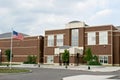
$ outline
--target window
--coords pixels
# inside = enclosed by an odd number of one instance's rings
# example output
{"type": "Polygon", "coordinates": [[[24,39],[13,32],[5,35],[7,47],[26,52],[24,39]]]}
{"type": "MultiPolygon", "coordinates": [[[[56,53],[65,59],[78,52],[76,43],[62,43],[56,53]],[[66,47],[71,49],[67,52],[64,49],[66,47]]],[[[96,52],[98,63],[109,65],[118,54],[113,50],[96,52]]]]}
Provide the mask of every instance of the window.
{"type": "Polygon", "coordinates": [[[88,35],[88,45],[95,45],[96,43],[96,33],[94,32],[89,32],[88,35]]]}
{"type": "Polygon", "coordinates": [[[108,64],[108,56],[99,56],[99,60],[101,64],[108,64]]]}
{"type": "Polygon", "coordinates": [[[47,63],[49,64],[53,64],[54,58],[54,56],[50,55],[48,56],[47,57],[47,63]]]}
{"type": "Polygon", "coordinates": [[[79,30],[77,29],[72,29],[71,34],[71,46],[78,46],[79,42],[78,44],[79,39],[78,41],[79,37],[78,39],[79,34],[79,30]]]}
{"type": "Polygon", "coordinates": [[[49,35],[48,38],[48,46],[54,46],[54,35],[49,35]]]}
{"type": "Polygon", "coordinates": [[[108,44],[108,32],[106,31],[101,31],[103,32],[99,32],[99,44],[108,44]]]}
{"type": "Polygon", "coordinates": [[[57,37],[57,41],[56,45],[59,46],[63,46],[63,34],[58,34],[57,37]]]}

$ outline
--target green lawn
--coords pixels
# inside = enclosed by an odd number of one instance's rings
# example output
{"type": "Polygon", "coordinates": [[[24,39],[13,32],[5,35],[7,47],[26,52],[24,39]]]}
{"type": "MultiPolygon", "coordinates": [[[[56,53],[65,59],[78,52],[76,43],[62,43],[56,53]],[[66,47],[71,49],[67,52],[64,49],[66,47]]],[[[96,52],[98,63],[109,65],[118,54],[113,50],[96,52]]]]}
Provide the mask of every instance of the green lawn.
{"type": "MultiPolygon", "coordinates": [[[[7,63],[0,63],[0,66],[4,66],[11,65],[7,63]]],[[[12,64],[13,65],[21,65],[19,64],[12,64]]]]}
{"type": "Polygon", "coordinates": [[[25,72],[29,72],[31,71],[26,69],[22,69],[12,68],[13,69],[6,68],[0,68],[0,73],[18,73],[25,72]]]}

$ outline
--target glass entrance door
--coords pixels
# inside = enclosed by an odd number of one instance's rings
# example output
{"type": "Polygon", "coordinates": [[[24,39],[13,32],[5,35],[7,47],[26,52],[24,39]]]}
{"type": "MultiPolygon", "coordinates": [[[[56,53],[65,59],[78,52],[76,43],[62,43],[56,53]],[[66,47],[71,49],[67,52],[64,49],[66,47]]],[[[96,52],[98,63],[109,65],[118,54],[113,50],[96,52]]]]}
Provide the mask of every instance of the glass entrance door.
{"type": "Polygon", "coordinates": [[[54,63],[53,60],[54,62],[54,57],[52,56],[47,56],[47,63],[49,64],[53,64],[54,63]]]}

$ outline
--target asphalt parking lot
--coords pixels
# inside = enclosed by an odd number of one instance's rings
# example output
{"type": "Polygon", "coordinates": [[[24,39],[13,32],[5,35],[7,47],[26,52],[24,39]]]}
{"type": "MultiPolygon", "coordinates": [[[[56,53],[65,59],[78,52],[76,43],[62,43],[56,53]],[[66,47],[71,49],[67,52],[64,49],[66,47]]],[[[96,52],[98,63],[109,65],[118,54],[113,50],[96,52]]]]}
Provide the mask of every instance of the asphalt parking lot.
{"type": "Polygon", "coordinates": [[[120,80],[120,69],[119,71],[109,72],[95,72],[87,71],[75,70],[61,69],[56,69],[42,68],[31,68],[32,72],[30,73],[24,73],[10,74],[0,74],[0,80],[60,80],[64,77],[72,76],[77,75],[114,75],[116,76],[111,78],[113,79],[120,80]]]}

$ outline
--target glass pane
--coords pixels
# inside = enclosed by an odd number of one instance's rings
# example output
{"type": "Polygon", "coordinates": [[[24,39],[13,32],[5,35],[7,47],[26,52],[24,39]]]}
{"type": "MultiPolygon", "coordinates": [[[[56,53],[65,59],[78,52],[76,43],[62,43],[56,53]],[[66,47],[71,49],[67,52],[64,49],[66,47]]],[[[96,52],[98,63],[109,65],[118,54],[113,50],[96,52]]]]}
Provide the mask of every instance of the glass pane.
{"type": "Polygon", "coordinates": [[[71,46],[78,46],[79,42],[78,44],[78,41],[79,37],[78,39],[79,34],[79,30],[77,29],[72,29],[71,34],[71,46]]]}
{"type": "Polygon", "coordinates": [[[57,46],[63,46],[63,34],[59,34],[58,36],[57,34],[57,44],[56,42],[57,46]]]}
{"type": "Polygon", "coordinates": [[[54,35],[49,35],[48,38],[48,46],[54,46],[54,35]]]}
{"type": "Polygon", "coordinates": [[[103,58],[107,60],[109,58],[107,56],[103,56],[105,57],[103,58]]]}
{"type": "Polygon", "coordinates": [[[104,32],[99,32],[99,44],[108,44],[108,32],[106,31],[102,31],[104,32]]]}
{"type": "Polygon", "coordinates": [[[100,63],[103,63],[103,60],[100,60],[100,63]]]}
{"type": "Polygon", "coordinates": [[[108,63],[108,61],[106,60],[104,60],[104,63],[108,63]]]}
{"type": "Polygon", "coordinates": [[[89,32],[88,35],[88,45],[95,45],[96,43],[96,33],[94,32],[89,32]]]}
{"type": "Polygon", "coordinates": [[[47,63],[53,63],[53,61],[54,57],[52,56],[47,56],[47,63]]]}

